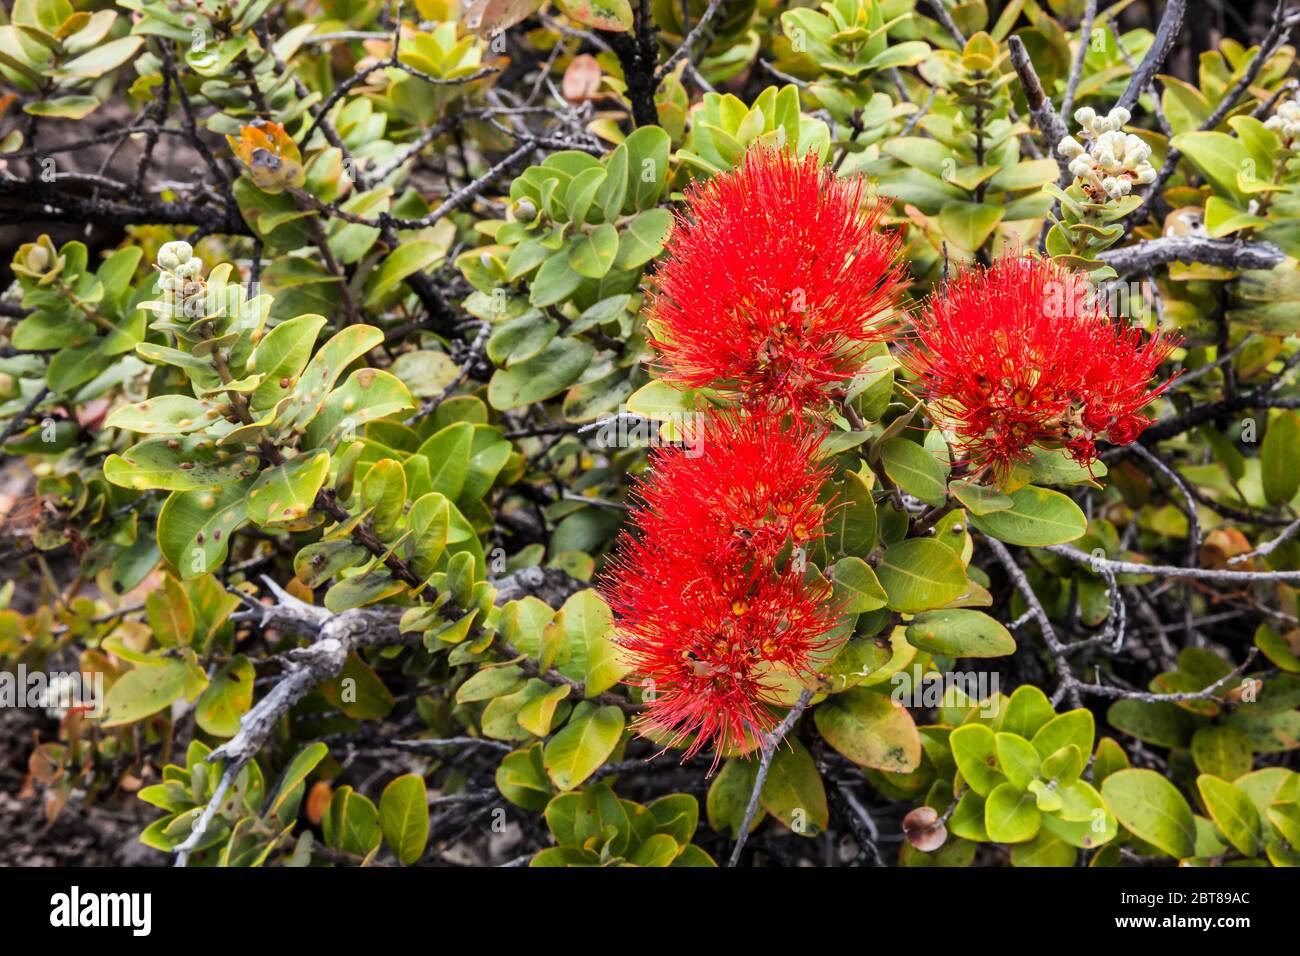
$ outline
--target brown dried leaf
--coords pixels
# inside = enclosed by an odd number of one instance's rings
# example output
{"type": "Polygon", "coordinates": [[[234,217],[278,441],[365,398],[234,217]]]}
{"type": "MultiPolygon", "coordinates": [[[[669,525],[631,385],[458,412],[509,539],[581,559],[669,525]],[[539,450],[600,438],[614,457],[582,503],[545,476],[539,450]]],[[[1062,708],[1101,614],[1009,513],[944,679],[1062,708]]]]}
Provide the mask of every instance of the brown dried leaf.
{"type": "Polygon", "coordinates": [[[595,57],[589,54],[580,54],[573,59],[565,71],[562,83],[562,92],[565,99],[572,103],[579,103],[598,98],[603,73],[595,57]]]}

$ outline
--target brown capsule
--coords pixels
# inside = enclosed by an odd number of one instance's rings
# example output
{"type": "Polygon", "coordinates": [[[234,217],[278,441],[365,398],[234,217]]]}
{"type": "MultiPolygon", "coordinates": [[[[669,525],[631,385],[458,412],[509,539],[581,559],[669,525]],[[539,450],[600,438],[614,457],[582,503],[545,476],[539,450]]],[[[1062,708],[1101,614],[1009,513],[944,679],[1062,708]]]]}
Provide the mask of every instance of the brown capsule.
{"type": "Polygon", "coordinates": [[[944,845],[947,839],[947,831],[937,811],[927,806],[921,806],[908,813],[901,822],[904,834],[911,845],[922,852],[934,852],[944,845]]]}

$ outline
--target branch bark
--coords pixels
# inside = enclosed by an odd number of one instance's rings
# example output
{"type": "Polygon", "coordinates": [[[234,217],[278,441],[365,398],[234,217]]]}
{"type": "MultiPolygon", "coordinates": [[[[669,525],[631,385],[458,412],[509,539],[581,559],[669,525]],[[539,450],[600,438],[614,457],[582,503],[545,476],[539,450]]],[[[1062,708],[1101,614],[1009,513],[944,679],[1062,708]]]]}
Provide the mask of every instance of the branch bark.
{"type": "Polygon", "coordinates": [[[1057,145],[1068,133],[1067,127],[1047,96],[1036,73],[1022,40],[1015,35],[1008,38],[1011,63],[1021,81],[1032,119],[1043,134],[1044,146],[1057,163],[1062,183],[1069,180],[1068,161],[1057,152],[1057,145]]]}
{"type": "Polygon", "coordinates": [[[1180,32],[1186,7],[1186,0],[1167,0],[1155,38],[1139,66],[1133,74],[1127,87],[1116,104],[1132,113],[1142,92],[1163,64],[1174,46],[1180,32]]]}
{"type": "Polygon", "coordinates": [[[1276,246],[1267,242],[1250,242],[1194,236],[1171,236],[1139,242],[1133,245],[1105,250],[1097,256],[1122,276],[1145,273],[1172,262],[1190,263],[1198,262],[1230,269],[1271,269],[1285,261],[1285,254],[1276,246]]]}
{"type": "MultiPolygon", "coordinates": [[[[247,599],[248,610],[239,613],[242,618],[285,633],[313,638],[310,644],[282,655],[286,665],[284,677],[241,718],[238,733],[208,755],[207,762],[226,761],[222,776],[214,795],[193,826],[190,836],[176,848],[176,866],[185,866],[192,851],[202,843],[225,793],[246,765],[255,758],[289,709],[319,684],[340,674],[351,652],[361,648],[421,641],[420,632],[401,633],[399,624],[404,608],[389,606],[358,608],[335,614],[320,606],[308,604],[290,595],[267,577],[262,579],[277,601],[267,606],[247,599]]],[[[530,595],[554,598],[586,586],[556,569],[528,568],[500,580],[496,599],[498,604],[530,595]]]]}

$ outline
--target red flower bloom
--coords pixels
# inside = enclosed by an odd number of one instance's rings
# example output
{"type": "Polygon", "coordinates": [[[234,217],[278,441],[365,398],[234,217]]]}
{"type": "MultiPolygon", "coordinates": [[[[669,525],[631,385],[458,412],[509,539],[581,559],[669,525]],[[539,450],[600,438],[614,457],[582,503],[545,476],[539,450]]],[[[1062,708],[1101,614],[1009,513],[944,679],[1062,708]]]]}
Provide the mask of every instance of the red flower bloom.
{"type": "Polygon", "coordinates": [[[817,462],[823,433],[800,419],[771,415],[752,416],[726,412],[696,418],[690,448],[674,447],[655,454],[649,474],[632,493],[639,505],[634,518],[639,528],[658,545],[677,554],[691,553],[728,566],[771,561],[789,544],[804,545],[818,537],[826,516],[826,504],[818,501],[819,490],[829,476],[830,464],[817,462]]]}
{"type": "Polygon", "coordinates": [[[987,268],[960,271],[943,293],[936,293],[916,322],[917,342],[907,349],[902,360],[919,377],[933,412],[954,429],[974,468],[990,467],[1001,476],[1014,464],[1028,459],[1030,446],[1063,447],[1085,466],[1095,459],[1097,438],[1124,445],[1135,440],[1150,421],[1136,413],[1169,386],[1149,387],[1154,372],[1178,344],[1178,338],[1158,335],[1144,341],[1141,330],[1117,326],[1093,294],[1087,277],[1056,266],[1049,260],[1007,256],[987,268]]]}
{"type": "Polygon", "coordinates": [[[651,457],[651,474],[639,485],[631,518],[638,531],[624,534],[601,582],[601,589],[616,614],[623,652],[635,675],[629,681],[647,691],[642,729],[678,745],[692,737],[687,756],[712,742],[721,750],[743,745],[776,723],[767,708],[778,703],[771,673],[774,667],[805,676],[813,674],[810,657],[838,616],[827,585],[809,583],[794,549],[820,537],[827,507],[816,499],[829,469],[816,461],[821,434],[800,421],[729,413],[705,418],[698,457],[685,447],[658,448],[651,457]]]}
{"type": "Polygon", "coordinates": [[[747,154],[741,166],[687,191],[687,214],[678,216],[665,259],[658,266],[651,291],[650,314],[654,343],[661,353],[664,379],[684,387],[719,387],[751,406],[772,403],[785,407],[807,407],[824,398],[830,389],[851,379],[864,348],[887,335],[888,314],[896,305],[903,275],[898,236],[876,231],[888,204],[865,200],[862,179],[841,180],[810,155],[800,162],[783,151],[757,147],[747,154]]]}
{"type": "Polygon", "coordinates": [[[806,677],[815,673],[808,661],[836,620],[828,584],[809,584],[795,566],[778,572],[766,565],[747,570],[673,552],[645,539],[628,539],[622,543],[622,554],[605,581],[604,593],[618,617],[621,651],[636,675],[628,682],[642,688],[648,709],[638,722],[641,732],[667,737],[667,746],[682,746],[691,737],[686,758],[711,744],[721,751],[747,747],[777,722],[767,707],[780,705],[772,672],[775,667],[806,677]]]}

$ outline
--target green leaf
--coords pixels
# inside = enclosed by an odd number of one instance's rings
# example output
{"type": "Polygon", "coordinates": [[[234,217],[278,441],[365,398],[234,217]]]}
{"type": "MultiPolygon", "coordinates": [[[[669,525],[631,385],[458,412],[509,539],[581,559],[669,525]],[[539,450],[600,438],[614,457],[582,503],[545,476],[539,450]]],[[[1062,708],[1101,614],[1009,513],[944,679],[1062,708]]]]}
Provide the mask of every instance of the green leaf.
{"type": "Polygon", "coordinates": [[[558,322],[536,310],[530,309],[522,315],[499,326],[488,339],[486,351],[493,363],[502,367],[525,361],[539,354],[554,338],[559,327],[558,322]]]}
{"type": "Polygon", "coordinates": [[[962,777],[974,792],[986,797],[1006,779],[997,766],[997,751],[995,733],[983,723],[967,723],[953,730],[949,737],[952,754],[962,777]]]}
{"type": "Polygon", "coordinates": [[[1003,656],[1015,653],[1016,643],[1005,627],[991,617],[979,611],[966,609],[941,609],[922,613],[912,620],[906,630],[906,638],[913,646],[939,655],[956,658],[978,658],[1003,656]]]}
{"type": "Polygon", "coordinates": [[[657,832],[669,834],[677,843],[685,845],[690,842],[698,825],[699,809],[697,799],[691,794],[677,793],[658,798],[649,804],[647,808],[655,821],[657,832]]]}
{"type": "Polygon", "coordinates": [[[656,208],[642,212],[628,225],[619,232],[619,244],[613,268],[620,271],[638,268],[658,255],[664,248],[672,229],[672,216],[666,209],[656,208]]]}
{"type": "Polygon", "coordinates": [[[858,765],[890,773],[910,773],[921,764],[921,739],[913,719],[907,709],[885,695],[863,688],[853,688],[843,693],[833,695],[813,710],[813,718],[819,732],[835,750],[858,765]]]}
{"type": "MultiPolygon", "coordinates": [[[[668,163],[671,141],[667,132],[657,126],[644,126],[635,130],[624,142],[628,152],[628,166],[629,188],[624,207],[625,212],[648,210],[657,204],[668,176],[668,163]]],[[[589,0],[578,0],[584,3],[589,0]]]]}
{"type": "Polygon", "coordinates": [[[1173,748],[1187,747],[1197,726],[1197,719],[1186,710],[1174,703],[1165,701],[1149,702],[1133,699],[1121,699],[1112,704],[1107,711],[1107,720],[1113,727],[1142,741],[1164,747],[1173,748]]]}
{"type": "Polygon", "coordinates": [[[877,514],[871,492],[860,475],[854,472],[847,472],[835,500],[836,504],[828,522],[829,541],[827,546],[835,553],[842,553],[866,558],[876,546],[877,532],[877,514]]]}
{"type": "Polygon", "coordinates": [[[1253,754],[1249,737],[1239,729],[1226,725],[1211,725],[1198,728],[1191,739],[1191,752],[1197,769],[1206,774],[1212,774],[1227,781],[1233,781],[1251,771],[1253,754]]]}
{"type": "Polygon", "coordinates": [[[1011,854],[1012,865],[1018,867],[1069,867],[1074,865],[1077,857],[1077,849],[1045,831],[1041,831],[1031,842],[1014,845],[1011,854]]]}
{"type": "Polygon", "coordinates": [[[963,593],[967,586],[967,576],[960,558],[949,548],[935,540],[914,538],[902,541],[888,547],[875,572],[889,599],[889,605],[892,609],[906,613],[916,613],[945,605],[963,593]]]}
{"type": "Polygon", "coordinates": [[[256,472],[259,463],[256,456],[242,454],[225,447],[214,447],[210,441],[194,436],[187,436],[181,439],[150,439],[134,446],[120,455],[110,455],[104,462],[104,475],[112,484],[136,490],[157,489],[179,491],[214,488],[256,472]]]}
{"type": "Polygon", "coordinates": [[[577,706],[565,727],[545,744],[544,761],[547,772],[555,786],[562,790],[571,790],[578,786],[602,765],[617,745],[624,729],[624,715],[617,706],[597,707],[585,701],[577,706]]]}
{"type": "Polygon", "coordinates": [[[348,655],[343,668],[336,677],[320,685],[320,692],[331,705],[343,712],[346,716],[356,720],[372,720],[384,718],[392,711],[395,701],[393,694],[374,670],[354,651],[348,655]]]}
{"type": "Polygon", "coordinates": [[[983,515],[971,514],[971,524],[982,532],[1009,544],[1031,547],[1038,547],[1069,542],[1081,537],[1087,531],[1087,519],[1077,505],[1067,496],[1052,490],[1028,485],[1011,494],[1012,508],[983,515]]]}
{"type": "Polygon", "coordinates": [[[1010,844],[1028,842],[1039,833],[1043,812],[1038,808],[1035,796],[1009,782],[1000,783],[988,796],[985,805],[985,828],[991,841],[1010,844]]]}
{"type": "Polygon", "coordinates": [[[561,303],[568,299],[582,283],[583,278],[571,265],[569,259],[571,244],[546,258],[530,284],[529,303],[538,309],[561,303]]]}
{"type": "Polygon", "coordinates": [[[888,598],[871,567],[860,558],[850,556],[841,559],[829,568],[834,585],[834,600],[842,603],[843,613],[852,614],[873,611],[885,606],[888,598]]]}
{"type": "Polygon", "coordinates": [[[1174,785],[1155,771],[1143,769],[1126,769],[1112,774],[1103,781],[1101,791],[1107,808],[1126,829],[1145,842],[1173,857],[1184,858],[1192,855],[1195,847],[1196,829],[1191,809],[1186,800],[1174,785]]]}
{"type": "Polygon", "coordinates": [[[248,493],[248,515],[256,523],[264,526],[299,520],[308,513],[329,471],[330,455],[323,450],[309,455],[302,455],[262,473],[248,493]]]}
{"type": "Polygon", "coordinates": [[[579,379],[590,363],[595,351],[591,345],[568,338],[554,340],[536,357],[507,369],[500,369],[493,375],[488,388],[488,398],[493,408],[504,411],[548,399],[567,388],[579,379]]]}
{"type": "Polygon", "coordinates": [[[456,422],[441,429],[423,443],[417,453],[429,461],[431,490],[453,501],[461,495],[469,472],[469,463],[474,437],[474,426],[467,422],[456,422]]]}
{"type": "Polygon", "coordinates": [[[544,737],[550,733],[559,704],[569,696],[571,688],[565,684],[553,688],[545,694],[530,699],[517,710],[516,719],[520,727],[540,737],[544,737]]]}
{"type": "Polygon", "coordinates": [[[1192,131],[1179,134],[1171,140],[1170,145],[1182,153],[1221,197],[1233,199],[1244,208],[1249,200],[1238,188],[1237,177],[1247,158],[1246,148],[1239,139],[1224,133],[1209,131],[1192,131]]]}
{"type": "Polygon", "coordinates": [[[1282,410],[1270,420],[1260,450],[1262,484],[1265,496],[1269,504],[1277,506],[1290,502],[1300,488],[1300,414],[1290,410],[1282,410]]]}
{"type": "Polygon", "coordinates": [[[1278,633],[1266,623],[1262,623],[1257,629],[1255,635],[1255,643],[1263,654],[1273,665],[1287,672],[1296,673],[1300,672],[1300,639],[1300,632],[1291,631],[1284,635],[1278,633]]]}
{"type": "Polygon", "coordinates": [[[239,718],[251,708],[253,699],[254,668],[249,659],[240,653],[218,669],[211,682],[196,703],[195,718],[200,728],[211,735],[219,737],[231,737],[239,730],[239,718]]]}
{"type": "Polygon", "coordinates": [[[53,99],[24,103],[23,112],[34,116],[78,120],[83,118],[100,106],[100,100],[92,95],[70,95],[53,99]]]}
{"type": "Polygon", "coordinates": [[[583,234],[578,237],[570,253],[570,265],[578,274],[591,279],[601,279],[612,267],[619,248],[619,237],[617,229],[610,223],[602,223],[589,233],[583,234]]]}
{"type": "Polygon", "coordinates": [[[434,240],[407,240],[400,243],[383,261],[379,268],[370,274],[365,285],[363,304],[368,310],[376,307],[387,294],[395,289],[407,278],[417,272],[426,271],[442,259],[445,253],[441,243],[434,240]]]}
{"type": "Polygon", "coordinates": [[[396,858],[404,865],[410,865],[421,859],[429,838],[429,815],[426,786],[423,778],[416,774],[406,774],[393,779],[384,789],[381,796],[379,810],[380,824],[385,841],[396,858]]]}
{"type": "Polygon", "coordinates": [[[946,470],[935,456],[914,442],[904,438],[892,438],[883,443],[880,451],[882,464],[888,477],[904,491],[930,505],[942,505],[946,499],[946,470]]]}
{"type": "Polygon", "coordinates": [[[1041,761],[1041,777],[1045,780],[1053,781],[1062,786],[1074,783],[1084,769],[1085,757],[1074,744],[1069,744],[1041,761]]]}
{"type": "Polygon", "coordinates": [[[401,463],[394,459],[388,458],[376,462],[366,473],[361,485],[361,509],[370,514],[370,525],[381,540],[387,540],[396,530],[399,520],[403,517],[407,503],[407,479],[401,463]]]}
{"type": "Polygon", "coordinates": [[[259,410],[271,408],[291,392],[310,357],[320,331],[328,321],[322,315],[306,314],[282,322],[265,335],[254,350],[251,361],[252,370],[266,376],[252,395],[251,403],[253,408],[259,410]]]}
{"type": "Polygon", "coordinates": [[[191,397],[182,395],[161,395],[140,403],[117,408],[105,420],[104,427],[112,427],[145,434],[181,434],[203,428],[211,424],[214,417],[206,415],[212,406],[191,397]]]}
{"type": "Polygon", "coordinates": [[[282,808],[292,801],[293,794],[317,765],[328,755],[328,746],[320,741],[306,746],[295,755],[283,772],[276,793],[270,804],[270,813],[280,816],[282,808]]]}
{"type": "Polygon", "coordinates": [[[566,188],[564,199],[569,222],[575,226],[580,226],[585,222],[595,197],[608,175],[607,171],[603,166],[597,165],[581,171],[573,177],[566,188]]]}
{"type": "Polygon", "coordinates": [[[607,847],[612,855],[621,855],[628,845],[630,828],[627,813],[622,803],[605,783],[599,783],[577,793],[560,794],[550,801],[545,810],[545,817],[552,836],[561,847],[582,847],[598,843],[597,850],[607,847]]]}
{"type": "Polygon", "coordinates": [[[666,867],[670,865],[677,855],[680,849],[677,841],[667,834],[657,833],[646,839],[632,854],[628,861],[637,866],[648,867],[666,867]]]}
{"type": "Polygon", "coordinates": [[[357,793],[349,786],[344,786],[335,791],[329,808],[322,821],[327,844],[335,849],[364,858],[381,843],[382,837],[378,811],[369,799],[357,793]]]}
{"type": "Polygon", "coordinates": [[[630,0],[557,0],[558,4],[565,14],[579,23],[598,29],[619,32],[625,32],[631,29],[633,24],[633,16],[630,0]]]}
{"type": "MultiPolygon", "coordinates": [[[[733,840],[738,837],[746,809],[756,781],[759,764],[758,759],[745,759],[733,758],[726,761],[708,789],[706,801],[706,811],[710,827],[717,832],[726,834],[733,840]]],[[[762,820],[764,813],[760,807],[750,825],[751,832],[762,820]]]]}
{"type": "Polygon", "coordinates": [[[584,684],[587,697],[595,697],[617,684],[628,673],[628,665],[624,660],[615,642],[615,632],[612,615],[608,605],[594,589],[585,589],[569,597],[561,609],[566,638],[572,649],[585,651],[585,667],[584,684]]]}
{"type": "Polygon", "coordinates": [[[825,831],[829,822],[829,812],[823,782],[810,753],[798,739],[789,738],[775,751],[760,798],[761,806],[797,834],[807,837],[814,837],[825,831]]]}
{"type": "Polygon", "coordinates": [[[1035,781],[1040,775],[1042,761],[1037,751],[1029,741],[1018,735],[1003,732],[995,733],[995,747],[1000,768],[1012,785],[1023,790],[1028,789],[1031,782],[1035,781]]]}
{"type": "Polygon", "coordinates": [[[357,359],[384,341],[383,331],[368,325],[351,325],[332,336],[315,354],[305,368],[293,393],[293,400],[277,415],[276,424],[282,428],[305,431],[324,405],[340,375],[357,359]]]}
{"type": "Polygon", "coordinates": [[[217,488],[172,492],[160,509],[157,522],[157,543],[162,554],[183,579],[190,579],[215,570],[224,563],[233,534],[247,522],[246,496],[253,483],[251,478],[217,488]]]}
{"type": "Polygon", "coordinates": [[[944,236],[957,248],[968,253],[973,253],[981,248],[1000,223],[1006,208],[995,204],[962,201],[946,203],[939,212],[938,225],[944,236]]]}
{"type": "Polygon", "coordinates": [[[1065,746],[1073,744],[1082,753],[1092,753],[1095,736],[1095,723],[1092,713],[1084,708],[1078,708],[1056,716],[1041,727],[1033,736],[1031,741],[1041,757],[1047,758],[1065,746]]]}
{"type": "Polygon", "coordinates": [[[405,383],[387,371],[367,367],[355,370],[342,386],[333,390],[306,429],[302,444],[305,450],[320,447],[336,439],[348,441],[368,422],[400,413],[415,407],[415,403],[405,383]]]}
{"type": "Polygon", "coordinates": [[[169,706],[184,693],[189,677],[186,662],[175,659],[167,659],[161,663],[137,666],[115,682],[106,695],[101,726],[107,728],[129,724],[149,716],[169,706]]]}
{"type": "Polygon", "coordinates": [[[991,487],[975,484],[967,480],[952,482],[948,489],[967,511],[975,515],[985,515],[1012,508],[1014,503],[1011,497],[991,487]]]}
{"type": "Polygon", "coordinates": [[[1197,787],[1212,820],[1227,841],[1245,857],[1254,857],[1262,848],[1262,836],[1260,815],[1248,795],[1229,782],[1209,774],[1202,774],[1197,779],[1197,787]]]}
{"type": "Polygon", "coordinates": [[[95,79],[117,68],[132,58],[144,42],[144,38],[140,36],[127,36],[101,44],[63,64],[55,71],[55,75],[61,79],[95,79]]]}
{"type": "Polygon", "coordinates": [[[1044,725],[1055,717],[1055,711],[1042,689],[1029,684],[1019,686],[1011,695],[1003,713],[1000,729],[1030,739],[1044,725]]]}

